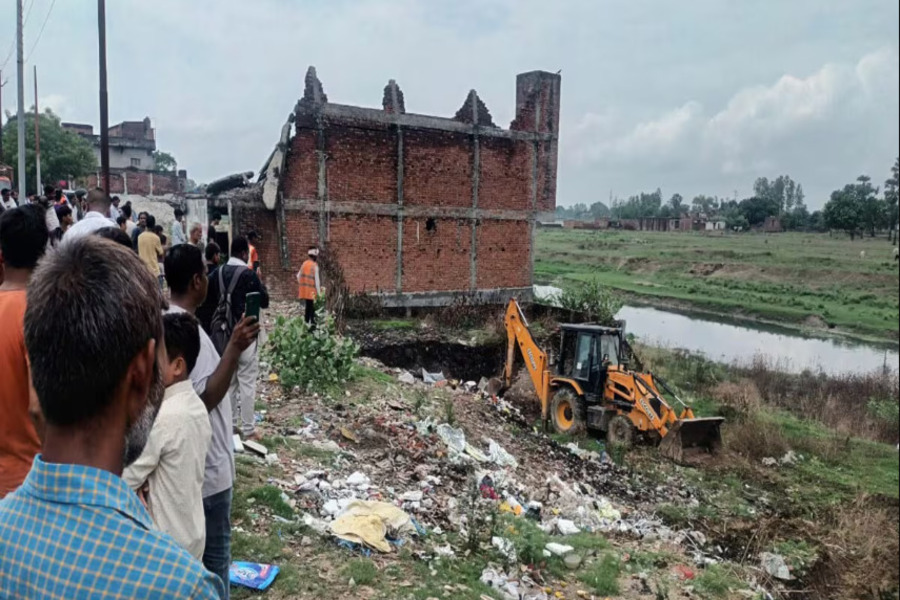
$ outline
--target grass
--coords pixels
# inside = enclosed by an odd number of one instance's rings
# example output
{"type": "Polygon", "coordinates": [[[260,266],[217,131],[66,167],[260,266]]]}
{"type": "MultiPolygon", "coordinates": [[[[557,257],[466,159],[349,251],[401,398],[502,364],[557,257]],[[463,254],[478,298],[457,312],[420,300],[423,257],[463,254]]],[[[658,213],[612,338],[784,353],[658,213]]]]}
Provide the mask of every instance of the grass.
{"type": "Polygon", "coordinates": [[[369,559],[356,559],[348,562],[341,571],[343,576],[348,580],[352,580],[355,585],[367,586],[373,583],[378,576],[378,570],[375,564],[369,559]]]}
{"type": "Polygon", "coordinates": [[[258,504],[268,507],[273,513],[284,518],[293,518],[294,512],[290,505],[283,499],[281,489],[271,485],[266,485],[254,489],[249,492],[248,498],[255,500],[258,504]]]}
{"type": "Polygon", "coordinates": [[[367,322],[367,325],[374,329],[387,331],[388,330],[402,331],[405,330],[415,330],[418,326],[417,321],[410,319],[386,319],[384,320],[372,320],[367,322]]]}
{"type": "Polygon", "coordinates": [[[594,593],[606,596],[617,595],[620,591],[618,580],[621,570],[621,563],[618,557],[612,554],[607,553],[602,555],[599,559],[586,567],[578,576],[578,580],[590,587],[594,593]]]}
{"type": "Polygon", "coordinates": [[[789,233],[773,235],[753,234],[710,235],[699,233],[655,233],[651,232],[542,230],[536,236],[535,281],[550,284],[597,279],[607,286],[638,296],[652,303],[677,303],[711,311],[766,319],[799,326],[816,319],[845,331],[872,336],[897,338],[898,286],[900,279],[889,245],[883,238],[851,240],[839,235],[789,233]],[[860,250],[866,250],[866,259],[860,258],[860,250]]]}
{"type": "Polygon", "coordinates": [[[731,592],[745,587],[728,568],[721,565],[711,565],[698,574],[694,580],[694,584],[695,590],[699,593],[701,598],[708,599],[714,599],[727,598],[731,592]]]}

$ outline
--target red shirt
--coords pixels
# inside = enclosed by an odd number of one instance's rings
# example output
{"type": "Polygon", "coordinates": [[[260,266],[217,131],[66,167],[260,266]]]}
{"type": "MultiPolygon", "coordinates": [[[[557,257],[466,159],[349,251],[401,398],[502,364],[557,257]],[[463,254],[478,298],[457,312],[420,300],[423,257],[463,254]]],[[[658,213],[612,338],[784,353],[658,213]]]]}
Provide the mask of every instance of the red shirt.
{"type": "Polygon", "coordinates": [[[30,384],[24,339],[24,317],[26,305],[26,290],[0,291],[0,379],[0,499],[20,486],[30,469],[35,456],[40,450],[40,441],[28,412],[30,384]]]}

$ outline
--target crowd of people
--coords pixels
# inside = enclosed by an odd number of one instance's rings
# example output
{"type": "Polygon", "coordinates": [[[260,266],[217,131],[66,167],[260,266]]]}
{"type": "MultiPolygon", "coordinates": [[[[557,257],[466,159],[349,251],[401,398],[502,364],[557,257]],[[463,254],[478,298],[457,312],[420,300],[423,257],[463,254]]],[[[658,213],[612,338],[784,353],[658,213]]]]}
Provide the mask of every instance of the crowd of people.
{"type": "Polygon", "coordinates": [[[227,261],[214,239],[203,245],[203,226],[186,226],[184,213],[177,209],[168,237],[152,215],[141,212],[135,222],[132,207],[96,189],[70,199],[49,194],[23,206],[7,205],[5,192],[0,215],[0,583],[0,598],[229,598],[230,518],[234,476],[233,433],[254,437],[254,405],[258,367],[259,308],[268,308],[268,293],[262,280],[255,234],[232,238],[227,261]]]}

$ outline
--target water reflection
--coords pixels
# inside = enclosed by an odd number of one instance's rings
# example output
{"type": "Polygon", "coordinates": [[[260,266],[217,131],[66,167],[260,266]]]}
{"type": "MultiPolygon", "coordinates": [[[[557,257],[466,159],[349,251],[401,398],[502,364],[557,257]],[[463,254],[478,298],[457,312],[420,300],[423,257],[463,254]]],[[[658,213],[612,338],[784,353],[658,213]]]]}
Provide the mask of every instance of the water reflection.
{"type": "MultiPolygon", "coordinates": [[[[821,370],[831,374],[870,372],[885,365],[897,372],[900,359],[896,346],[861,343],[845,339],[823,339],[810,337],[775,326],[739,325],[722,318],[712,318],[640,306],[625,306],[616,317],[627,321],[626,329],[644,343],[671,348],[681,348],[694,352],[702,353],[710,359],[728,363],[749,363],[757,356],[762,356],[785,371],[821,370]]],[[[548,286],[535,286],[536,297],[549,301],[557,290],[548,286]]]]}

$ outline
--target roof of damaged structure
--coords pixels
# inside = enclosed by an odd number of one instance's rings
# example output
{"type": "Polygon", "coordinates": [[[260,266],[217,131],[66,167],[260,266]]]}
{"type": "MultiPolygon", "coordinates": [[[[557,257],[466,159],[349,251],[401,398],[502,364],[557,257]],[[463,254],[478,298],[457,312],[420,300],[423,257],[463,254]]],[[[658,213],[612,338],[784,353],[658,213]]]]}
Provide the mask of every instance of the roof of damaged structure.
{"type": "MultiPolygon", "coordinates": [[[[395,80],[390,79],[384,88],[381,108],[370,108],[334,103],[330,102],[314,66],[310,66],[305,74],[303,95],[299,100],[283,125],[278,142],[260,171],[258,181],[262,187],[262,200],[267,209],[274,211],[280,190],[280,179],[285,167],[292,125],[326,122],[330,120],[430,129],[517,139],[546,139],[555,134],[540,133],[517,120],[512,121],[509,129],[502,129],[494,123],[490,111],[474,89],[470,90],[461,107],[453,117],[445,117],[407,113],[404,94],[395,80]]],[[[538,92],[536,87],[525,99],[525,103],[536,103],[538,92]]],[[[531,72],[527,76],[538,75],[542,72],[531,72]]]]}

